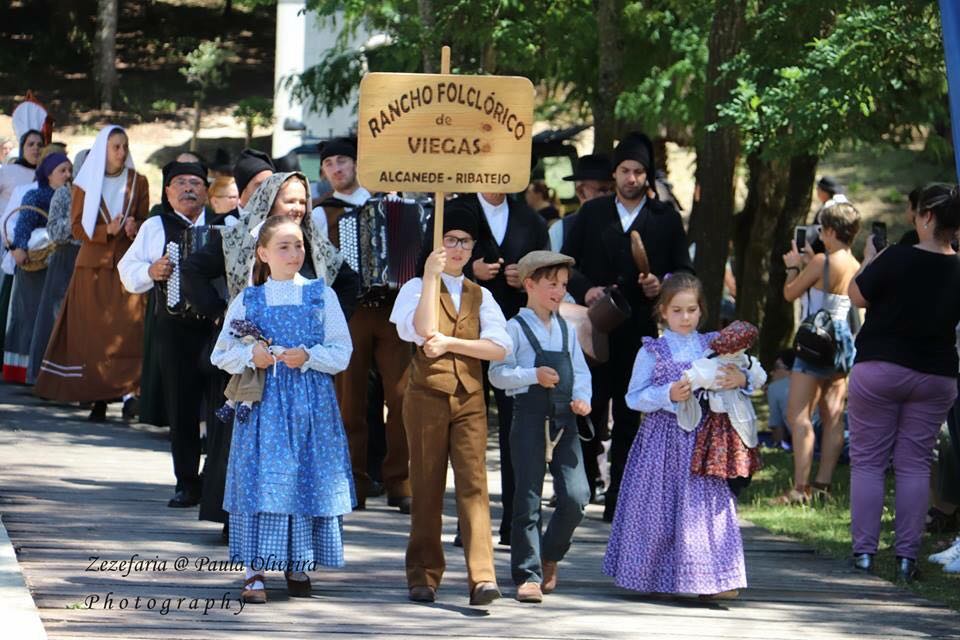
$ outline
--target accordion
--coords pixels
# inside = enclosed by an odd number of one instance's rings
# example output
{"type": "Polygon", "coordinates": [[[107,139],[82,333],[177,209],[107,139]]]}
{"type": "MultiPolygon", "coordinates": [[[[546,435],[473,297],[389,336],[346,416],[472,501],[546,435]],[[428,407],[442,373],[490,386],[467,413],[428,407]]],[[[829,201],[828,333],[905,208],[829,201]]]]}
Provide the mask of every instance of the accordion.
{"type": "MultiPolygon", "coordinates": [[[[170,259],[173,269],[167,281],[156,283],[161,297],[160,301],[169,315],[188,320],[198,320],[206,317],[196,311],[183,294],[182,287],[181,265],[192,253],[201,249],[209,244],[221,242],[221,226],[194,226],[184,230],[179,242],[167,242],[166,254],[170,259]]],[[[224,300],[229,299],[225,278],[220,278],[213,283],[224,300]]]]}
{"type": "Polygon", "coordinates": [[[344,260],[361,278],[360,302],[376,302],[381,300],[417,275],[418,262],[426,246],[427,225],[430,213],[421,201],[388,197],[373,197],[361,207],[347,211],[336,221],[339,240],[339,249],[344,260]]]}

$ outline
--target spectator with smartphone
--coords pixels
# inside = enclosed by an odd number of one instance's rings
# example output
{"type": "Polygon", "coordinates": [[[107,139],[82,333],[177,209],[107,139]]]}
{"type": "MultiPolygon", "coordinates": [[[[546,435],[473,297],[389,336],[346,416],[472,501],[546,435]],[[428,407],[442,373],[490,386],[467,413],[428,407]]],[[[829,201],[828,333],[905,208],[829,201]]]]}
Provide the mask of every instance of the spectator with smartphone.
{"type": "Polygon", "coordinates": [[[844,445],[842,413],[846,395],[846,375],[853,363],[854,347],[848,318],[851,302],[845,291],[861,265],[852,254],[850,246],[859,229],[861,215],[850,203],[842,202],[824,209],[820,213],[821,234],[826,253],[815,254],[805,266],[795,240],[790,251],[782,257],[788,272],[783,294],[787,301],[801,299],[802,317],[806,318],[822,309],[828,312],[833,325],[835,337],[835,356],[833,366],[819,366],[797,356],[791,373],[786,420],[791,433],[794,453],[794,486],[773,501],[777,504],[809,503],[812,497],[829,499],[832,475],[844,445]],[[811,415],[818,406],[822,422],[821,460],[814,482],[810,485],[815,438],[811,415]]]}

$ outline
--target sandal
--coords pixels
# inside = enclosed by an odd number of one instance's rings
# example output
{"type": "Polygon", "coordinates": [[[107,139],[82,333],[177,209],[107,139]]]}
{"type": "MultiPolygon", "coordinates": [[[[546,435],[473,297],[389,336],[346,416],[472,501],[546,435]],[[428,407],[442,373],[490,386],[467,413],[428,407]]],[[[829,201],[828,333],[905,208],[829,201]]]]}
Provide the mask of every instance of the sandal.
{"type": "Polygon", "coordinates": [[[241,598],[244,603],[251,604],[262,604],[266,603],[267,599],[265,587],[258,589],[249,588],[251,585],[258,581],[265,585],[264,575],[260,574],[256,574],[245,580],[241,594],[241,598]]]}
{"type": "Polygon", "coordinates": [[[808,505],[810,501],[811,490],[808,484],[807,486],[795,487],[788,490],[779,496],[772,498],[767,501],[768,505],[773,506],[808,505]]]}

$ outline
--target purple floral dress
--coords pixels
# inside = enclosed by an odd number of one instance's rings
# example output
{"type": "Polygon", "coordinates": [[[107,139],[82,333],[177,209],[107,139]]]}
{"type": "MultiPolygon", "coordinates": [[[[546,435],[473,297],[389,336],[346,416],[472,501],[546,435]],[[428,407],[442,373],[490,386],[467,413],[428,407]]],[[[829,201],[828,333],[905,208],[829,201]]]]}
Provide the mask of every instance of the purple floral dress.
{"type": "Polygon", "coordinates": [[[734,498],[723,478],[693,476],[689,470],[699,427],[692,432],[684,431],[677,423],[674,405],[669,399],[669,386],[678,379],[692,361],[704,355],[714,334],[691,334],[685,336],[667,330],[660,339],[645,338],[635,364],[627,397],[627,405],[646,414],[630,451],[621,486],[609,542],[603,562],[603,572],[615,578],[617,586],[643,592],[708,594],[747,587],[741,536],[738,525],[734,498]]]}

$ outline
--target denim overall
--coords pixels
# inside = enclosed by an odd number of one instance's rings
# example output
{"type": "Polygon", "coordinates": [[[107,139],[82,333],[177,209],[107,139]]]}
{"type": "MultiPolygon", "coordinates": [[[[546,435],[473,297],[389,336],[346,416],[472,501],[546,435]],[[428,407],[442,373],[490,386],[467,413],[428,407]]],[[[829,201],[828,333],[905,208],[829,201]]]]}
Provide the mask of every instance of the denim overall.
{"type": "Polygon", "coordinates": [[[515,479],[515,490],[511,536],[511,569],[515,584],[543,581],[542,560],[560,561],[569,548],[574,530],[582,519],[590,496],[575,417],[570,406],[573,392],[573,368],[567,322],[558,317],[562,335],[563,351],[544,351],[525,320],[517,315],[516,320],[535,353],[535,367],[545,366],[553,368],[559,375],[559,383],[551,390],[538,385],[531,385],[526,393],[515,396],[510,441],[515,479]],[[553,438],[561,431],[549,467],[552,475],[557,506],[544,534],[542,533],[541,502],[546,463],[545,456],[546,436],[544,426],[548,418],[551,424],[550,431],[553,438]]]}

